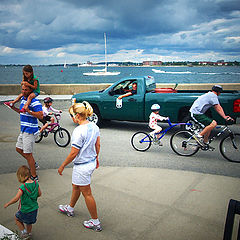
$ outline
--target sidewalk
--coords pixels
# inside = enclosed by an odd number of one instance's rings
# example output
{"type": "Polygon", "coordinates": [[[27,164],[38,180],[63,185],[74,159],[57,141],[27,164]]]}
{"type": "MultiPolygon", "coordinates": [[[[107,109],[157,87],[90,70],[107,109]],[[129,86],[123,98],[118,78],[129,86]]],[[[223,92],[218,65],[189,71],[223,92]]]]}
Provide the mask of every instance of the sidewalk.
{"type": "MultiPolygon", "coordinates": [[[[82,196],[76,205],[75,210],[76,216],[72,218],[59,213],[57,209],[59,204],[68,204],[71,194],[71,168],[64,169],[63,176],[59,176],[56,169],[38,171],[40,179],[40,184],[43,194],[39,201],[40,208],[37,222],[33,227],[33,239],[60,239],[97,239],[112,240],[116,239],[125,240],[133,239],[144,240],[148,239],[179,240],[203,240],[207,239],[216,240],[222,239],[228,203],[231,198],[239,200],[239,193],[240,179],[222,176],[155,168],[113,167],[101,167],[93,173],[92,189],[97,203],[99,217],[102,223],[103,231],[99,233],[83,228],[82,222],[88,219],[89,215],[82,196]]],[[[14,231],[18,228],[14,222],[14,215],[17,209],[17,204],[11,206],[6,209],[3,208],[4,203],[11,199],[15,194],[19,185],[15,173],[0,175],[1,206],[0,211],[0,224],[14,231]]],[[[234,237],[237,234],[235,228],[234,237]]]]}

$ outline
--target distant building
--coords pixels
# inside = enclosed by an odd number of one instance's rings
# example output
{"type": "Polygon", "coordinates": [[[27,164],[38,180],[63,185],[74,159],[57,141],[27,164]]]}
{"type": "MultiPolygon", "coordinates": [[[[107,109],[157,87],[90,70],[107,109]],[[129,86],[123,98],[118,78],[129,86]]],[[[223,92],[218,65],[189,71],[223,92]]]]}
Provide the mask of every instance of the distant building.
{"type": "Polygon", "coordinates": [[[143,66],[151,66],[162,65],[162,61],[143,61],[143,66]]]}

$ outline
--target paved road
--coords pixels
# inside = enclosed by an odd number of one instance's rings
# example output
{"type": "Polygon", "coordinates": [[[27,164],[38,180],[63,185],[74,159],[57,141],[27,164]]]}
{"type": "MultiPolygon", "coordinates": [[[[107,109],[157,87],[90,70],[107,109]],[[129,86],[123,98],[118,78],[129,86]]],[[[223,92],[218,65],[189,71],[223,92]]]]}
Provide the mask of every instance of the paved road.
{"type": "MultiPolygon", "coordinates": [[[[147,123],[133,123],[112,121],[105,127],[101,129],[101,148],[100,161],[102,166],[137,167],[143,167],[182,170],[221,175],[236,177],[240,177],[240,164],[229,162],[222,157],[218,149],[218,143],[213,144],[217,150],[213,152],[198,152],[195,156],[186,158],[186,157],[177,156],[171,149],[169,145],[169,139],[174,130],[163,139],[163,146],[161,147],[154,145],[146,152],[136,152],[131,146],[130,141],[131,137],[136,131],[143,130],[147,131],[147,123]]],[[[19,118],[18,114],[11,110],[0,104],[0,159],[1,163],[0,168],[0,174],[15,172],[18,166],[22,164],[26,164],[25,160],[15,152],[15,145],[19,130],[19,118]]],[[[53,169],[58,168],[61,163],[70,151],[70,146],[63,148],[58,147],[54,142],[52,134],[48,138],[44,138],[40,143],[35,145],[34,155],[39,164],[42,169],[53,169]]],[[[62,126],[72,132],[75,126],[72,122],[66,110],[70,105],[70,101],[55,101],[54,107],[64,110],[61,122],[62,126]]],[[[233,126],[234,130],[240,132],[239,126],[233,126]]],[[[163,127],[167,125],[163,124],[163,127]]]]}

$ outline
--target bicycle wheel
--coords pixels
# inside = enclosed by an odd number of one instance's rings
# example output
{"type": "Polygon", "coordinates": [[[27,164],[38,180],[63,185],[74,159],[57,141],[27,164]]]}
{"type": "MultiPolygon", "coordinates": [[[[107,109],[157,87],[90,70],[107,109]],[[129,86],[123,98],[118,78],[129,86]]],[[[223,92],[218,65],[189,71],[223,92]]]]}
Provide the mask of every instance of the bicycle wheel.
{"type": "Polygon", "coordinates": [[[131,139],[131,143],[134,149],[138,151],[143,151],[141,152],[147,151],[150,147],[152,142],[149,135],[144,132],[138,132],[134,134],[131,139]]]}
{"type": "Polygon", "coordinates": [[[171,136],[170,143],[170,145],[173,151],[177,154],[181,156],[191,156],[198,152],[199,149],[199,145],[193,137],[193,133],[190,132],[185,130],[180,130],[171,136]]]}
{"type": "Polygon", "coordinates": [[[69,132],[65,129],[64,128],[60,128],[56,130],[54,134],[54,140],[56,144],[60,147],[65,147],[69,144],[70,140],[70,136],[69,132]]]}
{"type": "MultiPolygon", "coordinates": [[[[35,143],[39,143],[42,139],[43,137],[43,133],[40,133],[36,135],[35,139],[35,143]]],[[[40,128],[42,127],[38,126],[38,130],[42,129],[40,128]]]]}
{"type": "Polygon", "coordinates": [[[236,133],[236,134],[226,136],[225,139],[224,137],[220,143],[220,151],[224,158],[231,162],[235,162],[240,163],[240,134],[236,133]]]}

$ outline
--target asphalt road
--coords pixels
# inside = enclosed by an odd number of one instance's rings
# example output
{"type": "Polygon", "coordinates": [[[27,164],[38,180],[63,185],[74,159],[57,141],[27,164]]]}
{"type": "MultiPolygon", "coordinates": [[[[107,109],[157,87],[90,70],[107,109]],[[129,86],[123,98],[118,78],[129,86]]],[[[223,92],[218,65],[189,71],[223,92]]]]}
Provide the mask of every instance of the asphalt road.
{"type": "MultiPolygon", "coordinates": [[[[170,137],[178,128],[174,129],[164,137],[162,147],[153,144],[147,152],[138,152],[131,147],[130,140],[132,135],[137,131],[148,131],[147,123],[138,123],[111,121],[103,128],[101,128],[101,145],[100,162],[101,166],[139,167],[170,169],[190,171],[229,176],[236,177],[240,177],[240,164],[229,162],[223,158],[219,151],[218,144],[218,140],[211,145],[217,149],[212,152],[208,151],[206,152],[200,151],[195,155],[191,157],[182,157],[177,155],[171,150],[169,142],[170,137]]],[[[1,103],[0,106],[0,168],[0,174],[15,172],[19,166],[26,163],[25,159],[15,152],[15,148],[16,140],[19,133],[19,115],[6,107],[1,103]]],[[[53,138],[53,134],[51,134],[46,138],[34,146],[34,156],[41,169],[57,169],[70,151],[70,145],[65,148],[61,148],[56,145],[53,138]]],[[[72,121],[68,114],[67,110],[70,105],[70,101],[54,101],[54,107],[63,110],[61,122],[61,126],[72,132],[76,125],[72,121]]],[[[240,132],[239,125],[232,126],[235,132],[240,132]]],[[[166,124],[162,124],[162,127],[166,127],[166,124]]]]}

